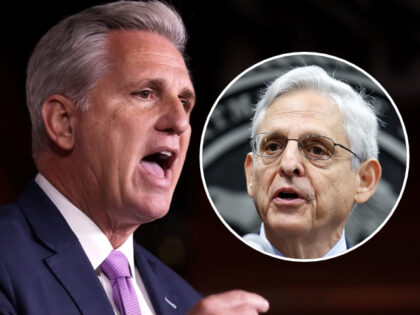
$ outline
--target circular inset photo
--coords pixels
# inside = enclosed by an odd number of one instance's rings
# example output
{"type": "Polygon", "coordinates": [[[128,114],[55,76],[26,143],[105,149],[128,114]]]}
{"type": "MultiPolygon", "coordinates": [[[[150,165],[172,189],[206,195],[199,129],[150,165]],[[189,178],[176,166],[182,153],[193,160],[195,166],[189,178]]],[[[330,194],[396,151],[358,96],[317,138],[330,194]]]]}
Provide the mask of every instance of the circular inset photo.
{"type": "Polygon", "coordinates": [[[262,61],[243,72],[228,85],[217,99],[208,116],[201,139],[200,160],[202,178],[210,201],[216,213],[228,229],[241,241],[262,253],[278,258],[295,261],[316,261],[336,257],[359,247],[376,234],[390,218],[403,193],[409,169],[409,147],[407,135],[400,113],[388,93],[373,77],[358,67],[342,59],[325,54],[302,52],[281,55],[262,61]]]}

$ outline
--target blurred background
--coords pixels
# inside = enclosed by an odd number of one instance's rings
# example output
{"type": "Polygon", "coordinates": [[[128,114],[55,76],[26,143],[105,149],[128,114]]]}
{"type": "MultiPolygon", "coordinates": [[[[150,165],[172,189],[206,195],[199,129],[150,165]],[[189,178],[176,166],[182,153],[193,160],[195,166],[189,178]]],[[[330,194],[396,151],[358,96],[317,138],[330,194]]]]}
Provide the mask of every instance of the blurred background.
{"type": "MultiPolygon", "coordinates": [[[[160,220],[140,227],[136,234],[136,239],[177,271],[204,294],[239,288],[255,291],[267,297],[272,305],[269,314],[407,314],[420,312],[420,233],[420,213],[417,209],[419,181],[416,176],[419,170],[416,161],[419,154],[417,143],[420,91],[420,2],[407,0],[289,1],[234,0],[218,1],[175,1],[170,1],[181,13],[190,35],[187,53],[190,57],[189,63],[199,100],[192,116],[193,134],[186,164],[169,215],[160,220]],[[229,82],[248,67],[269,57],[294,51],[315,51],[340,57],[359,66],[379,81],[395,101],[405,123],[410,143],[411,163],[406,189],[397,209],[383,229],[363,246],[348,254],[335,259],[316,263],[298,263],[282,261],[261,254],[245,245],[229,232],[217,217],[208,200],[200,177],[199,164],[199,147],[201,134],[208,112],[218,96],[229,82]]],[[[25,104],[24,85],[27,60],[35,44],[46,31],[64,17],[75,13],[86,7],[105,1],[40,1],[2,4],[0,59],[1,104],[0,109],[0,202],[5,203],[13,200],[36,173],[30,154],[30,122],[25,104]]]]}
{"type": "Polygon", "coordinates": [[[206,188],[215,209],[227,226],[231,228],[239,238],[248,233],[259,234],[261,223],[252,199],[247,195],[245,174],[243,165],[247,153],[251,151],[248,140],[251,136],[251,120],[254,114],[253,110],[269,84],[282,75],[294,68],[312,65],[316,65],[324,69],[332,77],[348,84],[364,96],[366,100],[373,106],[380,121],[381,130],[378,136],[378,143],[380,151],[379,158],[382,168],[382,176],[375,193],[367,202],[353,208],[345,228],[346,238],[353,246],[365,240],[381,227],[390,216],[401,194],[407,172],[407,151],[405,130],[397,110],[379,84],[361,70],[344,61],[328,55],[305,52],[281,55],[262,62],[247,70],[234,80],[222,94],[212,109],[208,121],[203,130],[202,157],[203,174],[206,188]]]}

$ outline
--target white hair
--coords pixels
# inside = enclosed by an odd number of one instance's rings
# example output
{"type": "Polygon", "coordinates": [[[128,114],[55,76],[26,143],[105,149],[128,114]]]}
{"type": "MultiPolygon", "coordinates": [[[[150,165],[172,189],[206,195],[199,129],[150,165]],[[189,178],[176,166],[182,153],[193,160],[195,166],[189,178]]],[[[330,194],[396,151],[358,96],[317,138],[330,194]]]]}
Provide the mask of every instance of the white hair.
{"type": "MultiPolygon", "coordinates": [[[[321,68],[317,66],[307,66],[294,69],[282,75],[269,85],[259,102],[255,106],[255,112],[252,121],[252,137],[256,134],[259,126],[264,117],[267,110],[274,102],[277,98],[289,92],[303,90],[312,90],[318,92],[331,98],[344,118],[344,128],[350,145],[350,149],[363,161],[372,158],[377,159],[378,155],[377,132],[378,134],[378,120],[372,105],[364,98],[362,94],[357,92],[349,85],[331,77],[321,68]]],[[[353,155],[352,162],[352,167],[355,171],[359,166],[361,162],[353,155]]]]}
{"type": "Polygon", "coordinates": [[[41,112],[42,106],[48,97],[54,94],[61,94],[74,101],[79,108],[83,110],[87,109],[89,94],[95,84],[104,74],[108,68],[106,43],[108,34],[114,30],[137,30],[154,32],[163,36],[172,42],[183,55],[186,41],[186,33],[184,25],[180,16],[173,8],[158,1],[144,2],[122,1],[92,7],[72,16],[66,18],[47,32],[37,44],[28,64],[26,86],[27,105],[29,110],[32,124],[32,152],[34,157],[45,148],[48,142],[48,137],[44,127],[41,112]]]}

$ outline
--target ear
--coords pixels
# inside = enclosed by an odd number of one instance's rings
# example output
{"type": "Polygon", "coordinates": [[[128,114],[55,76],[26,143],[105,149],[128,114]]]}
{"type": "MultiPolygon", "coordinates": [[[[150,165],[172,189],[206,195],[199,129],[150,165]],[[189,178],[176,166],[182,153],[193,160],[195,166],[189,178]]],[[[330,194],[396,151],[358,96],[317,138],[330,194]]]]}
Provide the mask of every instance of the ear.
{"type": "Polygon", "coordinates": [[[73,101],[62,95],[55,94],[50,96],[44,103],[42,106],[42,115],[45,128],[52,142],[56,144],[59,148],[67,151],[73,149],[74,143],[73,118],[76,107],[73,101]]]}
{"type": "Polygon", "coordinates": [[[381,167],[379,163],[376,159],[370,159],[363,162],[360,167],[358,171],[359,181],[359,185],[356,190],[355,201],[356,203],[361,204],[367,201],[375,192],[381,176],[381,167]]]}
{"type": "Polygon", "coordinates": [[[248,153],[244,164],[246,178],[247,184],[247,190],[248,194],[252,199],[253,195],[253,166],[252,153],[248,153]]]}

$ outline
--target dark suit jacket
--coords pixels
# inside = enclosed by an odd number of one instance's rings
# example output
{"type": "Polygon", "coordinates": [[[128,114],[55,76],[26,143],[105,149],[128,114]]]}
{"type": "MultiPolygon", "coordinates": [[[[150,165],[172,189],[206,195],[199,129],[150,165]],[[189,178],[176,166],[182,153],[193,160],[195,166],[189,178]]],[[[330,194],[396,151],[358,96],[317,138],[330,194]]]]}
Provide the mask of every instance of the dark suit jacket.
{"type": "MultiPolygon", "coordinates": [[[[104,290],[99,281],[96,273],[76,237],[59,211],[36,183],[32,180],[22,194],[14,203],[0,207],[0,314],[34,314],[47,315],[88,314],[113,315],[114,313],[104,290]]],[[[187,283],[150,253],[140,246],[135,245],[135,261],[157,314],[185,314],[201,296],[187,283]]]]}

